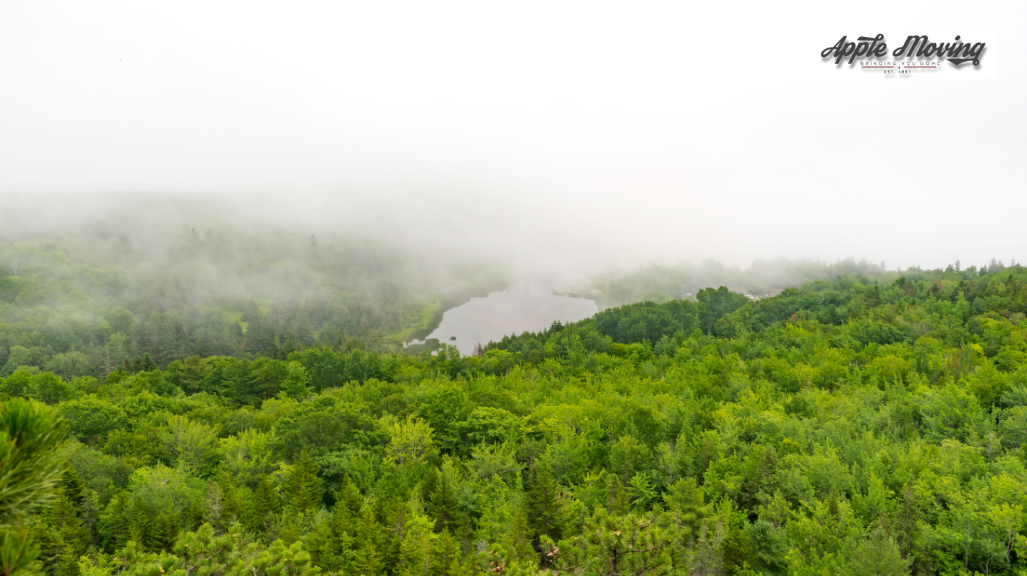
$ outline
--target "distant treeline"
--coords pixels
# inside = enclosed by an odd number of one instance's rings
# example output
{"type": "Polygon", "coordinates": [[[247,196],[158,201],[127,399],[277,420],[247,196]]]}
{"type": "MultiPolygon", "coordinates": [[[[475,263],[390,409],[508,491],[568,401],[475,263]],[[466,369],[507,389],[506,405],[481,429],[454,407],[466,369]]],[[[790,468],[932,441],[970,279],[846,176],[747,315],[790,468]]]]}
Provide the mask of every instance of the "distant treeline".
{"type": "Polygon", "coordinates": [[[423,309],[454,304],[460,298],[502,287],[505,278],[493,269],[465,267],[456,273],[427,267],[406,251],[360,238],[303,236],[272,230],[196,230],[188,226],[167,233],[132,234],[104,225],[64,238],[30,240],[0,245],[0,376],[10,375],[17,366],[34,366],[68,378],[88,375],[102,378],[114,370],[147,361],[160,368],[190,355],[286,358],[290,352],[317,345],[381,351],[397,345],[388,335],[424,326],[423,309]]]}
{"type": "Polygon", "coordinates": [[[731,290],[759,295],[765,292],[800,286],[807,281],[832,279],[842,274],[862,278],[878,276],[886,272],[884,265],[849,259],[830,264],[819,261],[777,259],[756,261],[747,269],[726,266],[713,260],[705,260],[699,263],[685,263],[672,266],[650,265],[628,272],[599,274],[575,285],[570,290],[571,294],[594,299],[601,309],[635,302],[650,301],[659,303],[677,299],[691,299],[701,290],[711,287],[725,286],[731,290]]]}

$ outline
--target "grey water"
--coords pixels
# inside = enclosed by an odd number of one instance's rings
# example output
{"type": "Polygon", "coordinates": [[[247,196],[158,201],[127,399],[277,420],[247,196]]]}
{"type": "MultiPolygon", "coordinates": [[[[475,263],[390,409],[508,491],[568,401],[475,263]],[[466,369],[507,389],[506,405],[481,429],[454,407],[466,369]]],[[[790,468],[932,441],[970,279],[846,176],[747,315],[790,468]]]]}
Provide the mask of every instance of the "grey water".
{"type": "Polygon", "coordinates": [[[471,354],[478,342],[485,346],[491,341],[501,340],[504,336],[528,331],[536,332],[549,328],[556,320],[565,323],[579,321],[598,313],[598,308],[593,300],[581,298],[554,295],[551,288],[529,283],[522,282],[504,290],[491,293],[485,297],[475,298],[460,306],[445,312],[439,326],[427,338],[436,338],[442,343],[454,345],[465,355],[471,354]]]}

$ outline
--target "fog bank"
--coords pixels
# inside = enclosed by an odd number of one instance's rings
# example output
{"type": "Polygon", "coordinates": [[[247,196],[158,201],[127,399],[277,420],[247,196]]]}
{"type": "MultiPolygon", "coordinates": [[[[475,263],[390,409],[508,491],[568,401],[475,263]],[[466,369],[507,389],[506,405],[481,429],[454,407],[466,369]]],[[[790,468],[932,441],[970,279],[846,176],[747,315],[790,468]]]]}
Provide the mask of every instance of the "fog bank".
{"type": "Polygon", "coordinates": [[[0,73],[5,79],[0,118],[0,209],[23,230],[42,230],[65,218],[81,219],[114,212],[123,220],[182,219],[159,195],[191,193],[186,221],[215,216],[294,227],[373,235],[445,255],[501,258],[532,274],[587,273],[610,268],[711,258],[741,266],[767,258],[866,259],[893,267],[1022,258],[1025,243],[1019,231],[1027,175],[1017,167],[1026,150],[1025,62],[1012,56],[1025,50],[1023,3],[995,1],[969,11],[955,1],[843,5],[782,7],[755,2],[728,5],[656,3],[626,9],[581,2],[486,6],[472,2],[347,4],[311,2],[285,10],[263,3],[12,2],[0,5],[0,73]],[[868,34],[882,27],[883,17],[909,31],[973,29],[989,34],[989,64],[1000,65],[998,80],[854,82],[818,77],[819,52],[842,35],[868,34]],[[42,200],[45,210],[28,209],[9,193],[76,195],[42,200]],[[973,103],[966,112],[953,113],[953,102],[973,103]],[[100,195],[121,191],[113,206],[100,195]]]}

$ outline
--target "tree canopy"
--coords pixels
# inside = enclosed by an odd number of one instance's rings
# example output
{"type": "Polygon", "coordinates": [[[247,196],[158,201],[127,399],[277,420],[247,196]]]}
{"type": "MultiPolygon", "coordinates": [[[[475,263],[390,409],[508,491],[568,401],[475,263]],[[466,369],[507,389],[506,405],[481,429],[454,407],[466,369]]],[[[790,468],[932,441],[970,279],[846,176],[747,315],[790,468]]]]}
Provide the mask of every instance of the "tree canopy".
{"type": "MultiPolygon", "coordinates": [[[[420,356],[348,346],[346,342],[300,342],[285,355],[195,355],[110,371],[105,377],[63,375],[36,364],[20,364],[0,379],[4,410],[16,405],[57,414],[70,435],[58,456],[67,466],[48,476],[53,499],[33,505],[25,532],[40,550],[33,569],[50,574],[533,574],[543,571],[577,574],[1020,574],[1027,564],[1027,268],[995,265],[973,270],[910,270],[865,277],[842,274],[754,302],[724,289],[704,289],[692,300],[640,303],[604,310],[591,319],[491,342],[481,356],[463,357],[450,346],[420,356]]],[[[9,345],[8,356],[33,354],[9,345]]]]}

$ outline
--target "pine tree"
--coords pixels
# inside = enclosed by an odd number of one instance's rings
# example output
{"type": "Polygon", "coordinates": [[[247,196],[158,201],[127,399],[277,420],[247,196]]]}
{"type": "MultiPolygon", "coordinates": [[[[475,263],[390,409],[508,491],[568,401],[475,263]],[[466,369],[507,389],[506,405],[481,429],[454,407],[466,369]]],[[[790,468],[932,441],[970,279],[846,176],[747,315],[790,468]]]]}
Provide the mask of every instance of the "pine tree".
{"type": "Polygon", "coordinates": [[[176,322],[171,318],[162,314],[157,314],[153,321],[155,333],[156,355],[158,365],[164,367],[182,356],[181,347],[180,329],[176,330],[176,322]]]}
{"type": "MultiPolygon", "coordinates": [[[[320,544],[319,554],[320,560],[319,566],[330,571],[342,571],[353,555],[355,523],[358,519],[350,510],[344,501],[338,500],[333,509],[331,516],[325,526],[327,532],[326,536],[320,544]]],[[[315,551],[311,550],[312,556],[315,551]]],[[[308,546],[306,540],[304,545],[308,546]]]]}
{"type": "Polygon", "coordinates": [[[245,335],[245,343],[244,347],[245,351],[257,355],[265,351],[271,343],[271,335],[264,316],[255,303],[251,302],[247,307],[241,320],[247,323],[247,329],[245,335]]]}
{"type": "Polygon", "coordinates": [[[363,503],[363,498],[359,491],[350,480],[349,476],[345,475],[341,486],[338,491],[338,501],[344,504],[352,517],[358,517],[363,503]]]}
{"type": "Polygon", "coordinates": [[[251,368],[251,363],[247,360],[238,360],[226,366],[222,372],[223,378],[219,386],[218,393],[235,405],[259,405],[261,401],[260,389],[260,383],[251,368]]]}
{"type": "Polygon", "coordinates": [[[227,471],[223,470],[217,475],[216,484],[220,491],[222,511],[222,515],[227,526],[243,519],[246,514],[245,508],[239,490],[233,482],[231,477],[227,471]]]}
{"type": "Polygon", "coordinates": [[[890,502],[889,508],[882,518],[882,523],[895,538],[903,558],[912,556],[917,543],[921,535],[921,519],[923,515],[917,503],[912,483],[906,485],[894,500],[890,502]]]}
{"type": "Polygon", "coordinates": [[[303,540],[303,549],[310,554],[312,564],[329,572],[337,572],[343,568],[342,559],[336,554],[333,530],[330,520],[322,517],[316,517],[303,540]]]}
{"type": "Polygon", "coordinates": [[[77,562],[79,557],[87,551],[90,541],[90,533],[81,520],[81,506],[84,501],[83,484],[74,469],[68,468],[63,474],[56,497],[45,515],[43,524],[39,527],[36,538],[40,544],[41,559],[46,570],[55,574],[77,574],[77,562]]]}
{"type": "Polygon", "coordinates": [[[518,560],[537,563],[538,555],[532,544],[535,534],[531,531],[525,510],[521,508],[514,517],[510,534],[513,553],[518,560]]]}
{"type": "Polygon", "coordinates": [[[546,463],[541,463],[536,468],[532,485],[527,494],[526,503],[526,512],[530,528],[534,534],[533,545],[537,551],[541,552],[541,537],[545,535],[557,542],[563,537],[563,509],[558,498],[557,485],[552,475],[551,467],[546,463]]]}
{"type": "MultiPolygon", "coordinates": [[[[552,542],[547,544],[553,547],[542,558],[548,563],[557,562],[561,572],[571,574],[592,573],[615,574],[657,574],[668,573],[675,554],[675,532],[662,527],[655,514],[615,516],[600,508],[591,518],[587,519],[580,535],[564,540],[558,548],[552,542]]],[[[698,574],[715,574],[720,572],[707,571],[696,572],[698,574]]],[[[742,571],[732,571],[732,575],[742,571]]]]}
{"type": "Polygon", "coordinates": [[[291,545],[301,539],[305,534],[308,526],[305,515],[292,510],[286,510],[279,515],[278,532],[275,536],[275,539],[280,539],[287,545],[291,545]]]}
{"type": "Polygon", "coordinates": [[[208,327],[202,330],[193,347],[194,354],[204,358],[217,355],[216,353],[214,341],[215,339],[212,328],[208,327]]]}
{"type": "Polygon", "coordinates": [[[428,512],[436,519],[435,532],[440,532],[448,530],[452,531],[457,527],[460,517],[458,501],[450,483],[445,474],[439,474],[439,479],[429,498],[428,512]]]}
{"type": "Polygon", "coordinates": [[[53,568],[53,572],[54,576],[80,576],[79,561],[81,554],[77,553],[75,549],[69,545],[65,545],[65,549],[59,557],[58,561],[53,568]]]}
{"type": "Polygon", "coordinates": [[[370,506],[364,508],[362,515],[356,523],[355,537],[354,541],[358,544],[358,548],[344,573],[349,574],[379,574],[384,573],[390,545],[388,534],[383,526],[377,521],[370,506]]]}
{"type": "Polygon", "coordinates": [[[83,505],[85,501],[85,486],[80,477],[75,470],[69,467],[63,474],[57,499],[51,509],[49,516],[50,523],[60,531],[62,538],[73,550],[76,558],[86,551],[91,541],[91,536],[87,528],[82,521],[83,505]]]}
{"type": "Polygon", "coordinates": [[[102,547],[106,548],[117,549],[124,547],[131,538],[130,524],[126,516],[125,493],[118,492],[111,500],[106,509],[105,513],[106,521],[103,525],[104,527],[101,542],[102,547]]]}
{"type": "Polygon", "coordinates": [[[28,537],[24,524],[38,509],[50,502],[56,485],[61,481],[61,468],[64,459],[59,448],[65,436],[64,428],[49,408],[21,398],[14,398],[0,402],[0,461],[3,473],[0,477],[0,574],[25,573],[36,559],[36,548],[28,537]]]}
{"type": "Polygon", "coordinates": [[[420,482],[420,497],[422,502],[426,503],[430,502],[432,495],[436,490],[439,479],[439,473],[437,468],[429,467],[420,482]]]}
{"type": "Polygon", "coordinates": [[[627,510],[629,506],[629,496],[617,474],[609,474],[609,484],[607,490],[607,498],[606,507],[609,512],[616,515],[623,515],[627,510]]]}
{"type": "Polygon", "coordinates": [[[154,550],[170,550],[178,534],[179,528],[178,519],[174,509],[166,508],[157,516],[149,533],[149,538],[147,543],[148,547],[154,550]]]}
{"type": "Polygon", "coordinates": [[[417,514],[410,514],[403,523],[398,556],[395,571],[399,576],[429,575],[436,552],[435,543],[437,538],[433,530],[433,522],[427,517],[417,514]]]}
{"type": "Polygon", "coordinates": [[[315,511],[322,506],[322,487],[320,478],[318,477],[319,467],[308,451],[304,449],[295,463],[287,485],[291,500],[290,504],[295,510],[303,512],[315,511]]]}
{"type": "Polygon", "coordinates": [[[270,519],[275,517],[281,509],[281,504],[276,489],[267,475],[261,478],[253,495],[251,516],[252,529],[258,532],[264,533],[268,530],[270,519]]]}
{"type": "Polygon", "coordinates": [[[86,487],[78,473],[72,467],[67,467],[61,477],[60,487],[61,491],[68,495],[74,505],[80,509],[85,501],[86,497],[85,493],[86,487]]]}
{"type": "Polygon", "coordinates": [[[210,523],[214,528],[220,532],[224,532],[230,524],[230,520],[225,511],[224,501],[225,501],[223,492],[217,483],[210,481],[207,486],[207,492],[204,510],[204,522],[210,523]]]}
{"type": "Polygon", "coordinates": [[[337,500],[332,510],[330,524],[333,528],[333,532],[338,533],[352,531],[353,527],[353,523],[356,519],[356,515],[353,514],[347,504],[342,500],[337,500]]]}
{"type": "Polygon", "coordinates": [[[131,507],[131,516],[129,520],[129,537],[138,544],[149,548],[153,540],[151,534],[155,518],[150,517],[145,511],[141,498],[136,496],[131,507]]]}
{"type": "Polygon", "coordinates": [[[703,488],[697,484],[693,477],[679,479],[675,484],[671,485],[667,493],[663,497],[674,523],[680,527],[683,536],[688,542],[698,538],[703,519],[707,517],[710,512],[705,502],[705,496],[703,488]]]}
{"type": "Polygon", "coordinates": [[[452,576],[460,573],[460,560],[461,556],[459,542],[453,538],[448,530],[443,530],[440,534],[435,543],[435,549],[430,572],[432,576],[452,576]]]}
{"type": "MultiPolygon", "coordinates": [[[[370,504],[363,511],[364,516],[370,511],[376,523],[371,531],[371,535],[380,539],[376,546],[376,550],[383,564],[389,566],[395,566],[399,560],[401,535],[397,530],[384,528],[393,528],[404,525],[409,509],[408,502],[401,498],[398,493],[399,488],[398,483],[399,477],[392,468],[392,472],[385,472],[379,480],[375,493],[375,498],[370,500],[370,504]]],[[[363,541],[364,536],[358,534],[358,541],[363,541]]]]}

